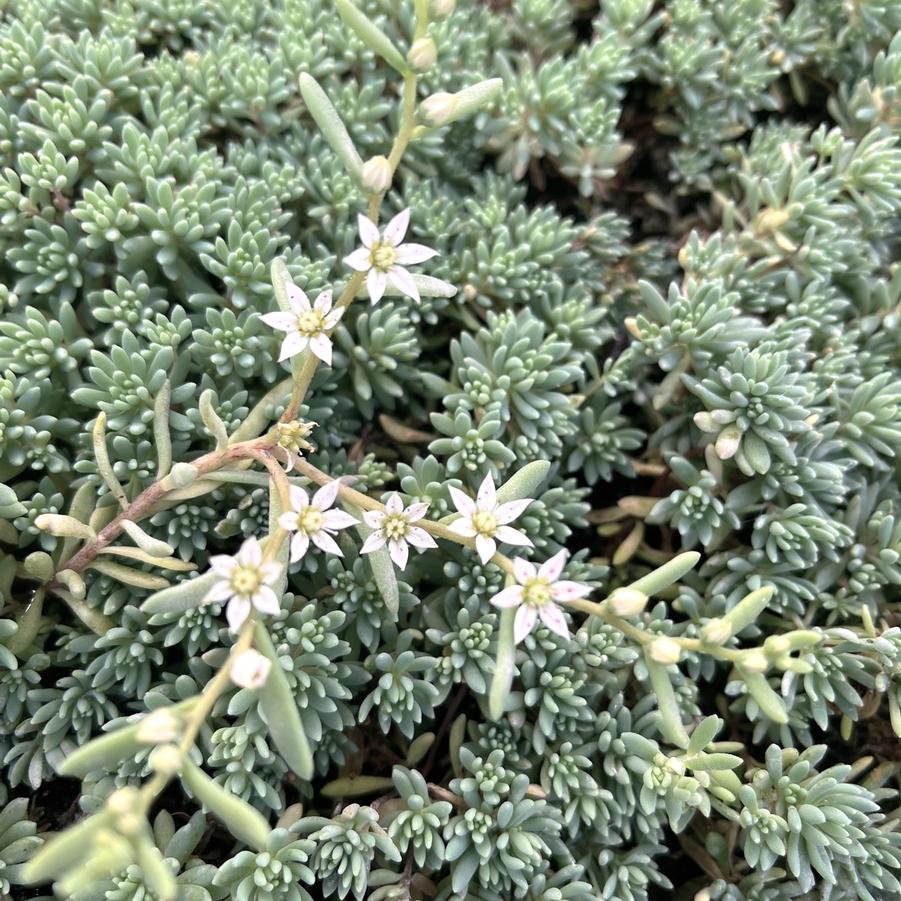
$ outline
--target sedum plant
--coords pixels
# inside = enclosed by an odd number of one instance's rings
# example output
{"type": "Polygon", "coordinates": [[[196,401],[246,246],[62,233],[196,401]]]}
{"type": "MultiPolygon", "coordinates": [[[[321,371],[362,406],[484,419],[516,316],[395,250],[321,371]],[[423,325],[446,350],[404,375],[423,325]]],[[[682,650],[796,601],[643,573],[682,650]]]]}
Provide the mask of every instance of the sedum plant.
{"type": "Polygon", "coordinates": [[[596,899],[891,899],[901,893],[898,741],[901,736],[901,272],[896,261],[901,190],[901,16],[893,3],[649,0],[513,0],[279,0],[241,4],[8,0],[0,14],[0,895],[22,898],[302,901],[313,898],[569,901],[596,899]]]}

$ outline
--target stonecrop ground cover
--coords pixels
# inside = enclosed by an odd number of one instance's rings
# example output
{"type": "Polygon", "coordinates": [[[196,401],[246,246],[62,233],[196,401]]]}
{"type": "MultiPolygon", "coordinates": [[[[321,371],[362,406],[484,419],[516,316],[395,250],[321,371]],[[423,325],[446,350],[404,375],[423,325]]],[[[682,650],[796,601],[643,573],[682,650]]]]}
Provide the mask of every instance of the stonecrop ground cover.
{"type": "Polygon", "coordinates": [[[182,901],[695,899],[699,901],[886,901],[901,896],[901,124],[901,4],[894,0],[113,0],[3,0],[0,20],[0,897],[117,901],[182,901]]]}

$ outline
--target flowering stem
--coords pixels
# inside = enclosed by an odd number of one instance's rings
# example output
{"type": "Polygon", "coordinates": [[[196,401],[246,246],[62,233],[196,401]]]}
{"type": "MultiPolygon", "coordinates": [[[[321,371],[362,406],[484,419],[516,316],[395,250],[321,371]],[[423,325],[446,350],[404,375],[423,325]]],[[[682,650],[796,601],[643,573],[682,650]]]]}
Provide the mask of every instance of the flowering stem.
{"type": "MultiPolygon", "coordinates": [[[[410,142],[415,126],[415,112],[417,77],[415,73],[409,71],[404,77],[401,123],[391,149],[388,161],[392,177],[395,173],[405,151],[410,142]]],[[[305,398],[320,360],[311,352],[307,350],[304,361],[294,381],[290,400],[281,418],[281,422],[288,422],[296,418],[305,398]]],[[[346,309],[353,301],[364,282],[365,273],[355,272],[351,277],[336,304],[336,308],[346,309]]],[[[378,223],[383,197],[380,193],[370,197],[367,215],[372,222],[378,223]]],[[[420,23],[424,20],[420,16],[420,23]]]]}
{"type": "MultiPolygon", "coordinates": [[[[442,524],[427,519],[417,520],[417,525],[435,537],[450,541],[474,550],[476,549],[475,539],[462,536],[454,532],[442,524]]],[[[339,496],[347,502],[363,509],[385,512],[387,508],[379,501],[341,483],[339,487],[339,496]]],[[[333,478],[301,458],[295,464],[295,469],[318,485],[324,485],[333,481],[333,478]]],[[[496,552],[490,561],[508,573],[513,573],[513,564],[509,557],[496,552]]]]}

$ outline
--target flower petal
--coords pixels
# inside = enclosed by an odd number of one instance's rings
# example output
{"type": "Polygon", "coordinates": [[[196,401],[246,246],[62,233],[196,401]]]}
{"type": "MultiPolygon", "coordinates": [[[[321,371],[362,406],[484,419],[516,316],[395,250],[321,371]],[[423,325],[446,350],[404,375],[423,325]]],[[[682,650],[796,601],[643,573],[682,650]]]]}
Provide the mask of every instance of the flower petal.
{"type": "Polygon", "coordinates": [[[526,605],[520,605],[517,610],[514,621],[514,643],[519,644],[532,630],[537,619],[537,611],[534,606],[526,605]]]}
{"type": "Polygon", "coordinates": [[[366,539],[361,548],[361,553],[364,554],[373,552],[384,546],[386,542],[386,538],[384,534],[380,529],[371,533],[366,539]]]}
{"type": "Polygon", "coordinates": [[[437,544],[429,533],[422,528],[413,526],[408,529],[404,539],[410,544],[418,548],[436,548],[437,544]]]}
{"type": "Polygon", "coordinates": [[[205,604],[216,603],[224,601],[233,595],[233,591],[230,582],[224,580],[215,582],[204,597],[202,603],[205,604]]]}
{"type": "Polygon", "coordinates": [[[459,512],[463,514],[470,514],[476,511],[476,507],[475,503],[471,497],[460,489],[453,486],[448,486],[448,490],[452,501],[459,512]]]}
{"type": "Polygon", "coordinates": [[[471,519],[467,516],[462,516],[448,525],[449,530],[463,537],[470,538],[474,538],[477,533],[471,522],[471,519]]]}
{"type": "Polygon", "coordinates": [[[386,226],[382,235],[383,239],[396,247],[402,242],[409,225],[411,210],[408,208],[399,213],[390,220],[386,226]]]}
{"type": "Polygon", "coordinates": [[[358,522],[352,515],[341,510],[330,509],[324,513],[323,519],[325,528],[331,531],[347,528],[358,524],[358,522]]]}
{"type": "Polygon", "coordinates": [[[234,557],[227,555],[215,555],[209,558],[209,565],[211,569],[219,575],[228,578],[238,563],[234,557]]]}
{"type": "Polygon", "coordinates": [[[364,521],[367,526],[372,529],[380,529],[386,514],[382,511],[375,510],[377,511],[363,511],[363,517],[364,521]]]}
{"type": "Polygon", "coordinates": [[[292,538],[290,550],[291,554],[290,558],[292,562],[296,562],[303,558],[307,552],[310,543],[309,538],[305,533],[297,532],[292,538]]]}
{"type": "Polygon", "coordinates": [[[332,306],[332,293],[331,289],[324,289],[317,297],[313,305],[314,309],[324,315],[330,311],[332,306]]]}
{"type": "Polygon", "coordinates": [[[408,544],[402,540],[400,541],[392,539],[388,543],[389,554],[392,560],[398,568],[403,571],[408,563],[409,549],[408,544]]]}
{"type": "Polygon", "coordinates": [[[521,586],[517,585],[513,585],[507,587],[491,598],[490,603],[494,606],[501,609],[516,607],[522,603],[523,597],[523,590],[521,586]]]}
{"type": "Polygon", "coordinates": [[[426,261],[434,257],[439,255],[438,252],[424,245],[415,243],[404,243],[396,248],[397,261],[401,266],[415,265],[426,261]]]}
{"type": "Polygon", "coordinates": [[[399,513],[404,510],[403,503],[399,495],[395,491],[389,498],[386,503],[386,510],[390,513],[399,513]]]}
{"type": "Polygon", "coordinates": [[[496,543],[491,537],[480,534],[475,537],[476,550],[482,563],[486,565],[496,552],[496,543]]]}
{"type": "Polygon", "coordinates": [[[553,583],[550,589],[551,595],[555,601],[567,601],[588,596],[592,590],[590,586],[578,582],[565,580],[560,580],[553,583]]]}
{"type": "Polygon", "coordinates": [[[264,585],[259,588],[252,599],[253,606],[262,612],[272,615],[279,614],[281,607],[279,600],[272,588],[264,585]]]}
{"type": "Polygon", "coordinates": [[[538,575],[549,582],[553,582],[558,579],[562,572],[569,552],[564,549],[559,552],[544,562],[539,568],[538,575]]]}
{"type": "Polygon", "coordinates": [[[340,481],[336,479],[327,483],[318,489],[312,497],[311,506],[320,511],[326,511],[333,505],[338,495],[340,485],[340,481]]]}
{"type": "Polygon", "coordinates": [[[364,247],[368,249],[371,248],[372,244],[378,242],[380,237],[378,228],[374,222],[366,216],[362,214],[358,214],[358,228],[361,241],[364,247]]]}
{"type": "Polygon", "coordinates": [[[286,291],[291,309],[297,313],[308,312],[311,308],[309,299],[304,291],[291,281],[286,284],[286,291]]]}
{"type": "Polygon", "coordinates": [[[323,334],[319,334],[309,339],[309,345],[312,353],[326,365],[330,366],[332,361],[332,343],[328,336],[323,334]]]}
{"type": "Polygon", "coordinates": [[[325,328],[329,331],[333,330],[337,325],[346,310],[343,306],[330,311],[324,318],[324,322],[325,328]]]}
{"type": "Polygon", "coordinates": [[[280,528],[282,528],[288,531],[293,531],[298,528],[297,519],[297,514],[292,511],[286,511],[279,516],[277,521],[280,528]]]}
{"type": "Polygon", "coordinates": [[[536,570],[534,564],[522,557],[514,557],[513,562],[514,576],[519,584],[521,584],[536,576],[536,570]]]}
{"type": "Polygon", "coordinates": [[[495,484],[490,472],[483,480],[478,490],[476,501],[477,508],[482,511],[493,511],[497,505],[495,484]]]}
{"type": "Polygon", "coordinates": [[[426,514],[429,508],[429,503],[425,502],[417,502],[409,505],[405,511],[405,516],[408,522],[415,522],[423,518],[426,514]]]}
{"type": "Polygon", "coordinates": [[[356,250],[344,258],[344,263],[356,271],[363,272],[369,271],[371,267],[370,251],[364,247],[356,250]]]}
{"type": "Polygon", "coordinates": [[[229,627],[232,632],[238,632],[250,613],[251,606],[250,601],[245,599],[233,598],[228,604],[226,608],[226,617],[229,627]]]}
{"type": "Polygon", "coordinates": [[[280,362],[288,359],[306,350],[309,343],[308,338],[296,331],[289,332],[282,343],[278,360],[280,362]]]}
{"type": "Polygon", "coordinates": [[[260,315],[260,319],[267,325],[278,330],[288,332],[293,331],[297,325],[297,316],[293,313],[280,311],[260,315]]]}
{"type": "Polygon", "coordinates": [[[500,526],[496,529],[494,537],[500,542],[515,546],[533,547],[534,546],[531,540],[521,532],[509,526],[500,526]]]}
{"type": "Polygon", "coordinates": [[[262,549],[257,537],[250,537],[244,541],[239,551],[238,556],[239,561],[243,564],[258,566],[262,560],[262,549]]]}
{"type": "Polygon", "coordinates": [[[570,637],[565,615],[559,606],[552,603],[545,603],[539,608],[538,612],[544,625],[554,632],[562,637],[566,638],[570,637]]]}
{"type": "Polygon", "coordinates": [[[405,269],[400,266],[394,265],[386,274],[387,282],[395,287],[400,293],[413,299],[414,301],[419,302],[421,298],[417,287],[410,273],[405,269]]]}
{"type": "Polygon", "coordinates": [[[323,551],[343,558],[343,553],[340,548],[331,536],[324,530],[320,530],[311,536],[313,543],[323,551]]]}
{"type": "Polygon", "coordinates": [[[527,498],[500,504],[494,511],[499,524],[505,525],[510,523],[516,519],[534,500],[527,498]]]}
{"type": "Polygon", "coordinates": [[[292,484],[289,488],[289,497],[292,508],[295,512],[299,512],[310,505],[310,500],[306,491],[302,488],[292,484]]]}
{"type": "Polygon", "coordinates": [[[366,280],[367,292],[372,304],[377,303],[384,295],[386,287],[387,281],[385,273],[372,267],[368,272],[366,280]]]}

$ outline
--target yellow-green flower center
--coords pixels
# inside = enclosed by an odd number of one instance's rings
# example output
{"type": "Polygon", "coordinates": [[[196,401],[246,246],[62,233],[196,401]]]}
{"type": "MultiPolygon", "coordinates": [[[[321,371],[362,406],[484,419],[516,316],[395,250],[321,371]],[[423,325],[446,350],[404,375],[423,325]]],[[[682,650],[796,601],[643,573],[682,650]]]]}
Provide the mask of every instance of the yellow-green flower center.
{"type": "Polygon", "coordinates": [[[496,532],[499,525],[495,514],[489,511],[478,511],[472,515],[470,520],[473,528],[477,534],[487,537],[492,537],[496,532]]]}
{"type": "Polygon", "coordinates": [[[230,584],[234,594],[243,597],[249,597],[256,593],[261,586],[262,582],[261,576],[259,571],[256,567],[244,566],[240,566],[235,568],[230,577],[230,584]]]}
{"type": "Polygon", "coordinates": [[[532,606],[539,607],[551,601],[550,583],[545,579],[537,576],[527,580],[523,585],[523,600],[525,604],[532,606]]]}
{"type": "Polygon", "coordinates": [[[380,241],[373,243],[370,252],[370,261],[373,267],[384,272],[390,270],[397,260],[397,253],[395,247],[388,242],[380,241]]]}
{"type": "Polygon", "coordinates": [[[325,323],[323,315],[317,310],[313,309],[302,313],[297,316],[297,330],[305,337],[309,338],[314,337],[324,331],[325,327],[325,323]]]}
{"type": "Polygon", "coordinates": [[[404,538],[407,532],[409,525],[404,515],[400,513],[387,513],[382,522],[381,529],[388,540],[400,540],[404,538]]]}
{"type": "Polygon", "coordinates": [[[298,513],[297,518],[297,527],[299,531],[308,535],[316,533],[322,529],[324,522],[324,516],[320,511],[312,507],[307,507],[298,513]]]}

